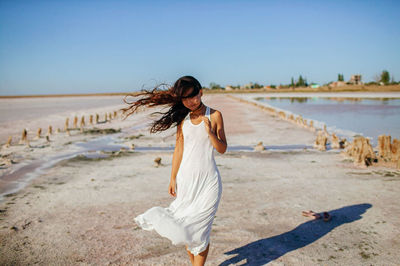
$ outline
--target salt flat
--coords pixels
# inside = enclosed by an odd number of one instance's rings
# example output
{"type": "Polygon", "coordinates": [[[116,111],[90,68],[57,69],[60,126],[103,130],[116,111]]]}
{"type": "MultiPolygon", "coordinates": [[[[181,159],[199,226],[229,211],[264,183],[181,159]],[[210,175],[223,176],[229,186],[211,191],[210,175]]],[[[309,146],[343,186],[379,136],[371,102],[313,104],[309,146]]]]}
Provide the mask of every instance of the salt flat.
{"type": "MultiPolygon", "coordinates": [[[[261,140],[268,149],[260,152],[230,151],[222,155],[215,153],[223,184],[222,199],[214,222],[207,264],[213,265],[285,265],[396,265],[400,258],[399,227],[400,172],[392,169],[380,168],[357,168],[337,151],[320,152],[313,149],[285,150],[269,150],[268,145],[313,144],[315,133],[273,116],[255,106],[241,102],[226,95],[215,94],[204,96],[204,103],[223,112],[228,144],[254,146],[261,140]],[[333,219],[327,223],[321,220],[312,221],[300,214],[302,210],[329,211],[333,219]]],[[[173,152],[159,151],[138,152],[134,150],[124,149],[105,158],[73,157],[56,162],[48,168],[41,171],[19,191],[5,196],[0,204],[0,265],[40,264],[127,265],[188,265],[189,260],[183,246],[171,246],[169,240],[160,237],[154,232],[143,231],[135,225],[133,218],[152,206],[167,206],[174,199],[167,194],[173,152]],[[162,157],[162,166],[153,167],[155,157],[162,157]]],[[[14,156],[19,162],[9,167],[15,170],[22,165],[53,157],[60,153],[76,151],[76,142],[88,142],[100,136],[93,134],[84,134],[72,130],[70,138],[64,133],[52,136],[49,144],[43,139],[31,142],[31,148],[16,146],[1,150],[2,155],[14,156]]],[[[133,143],[137,147],[161,146],[170,147],[174,145],[174,129],[158,134],[150,135],[142,125],[148,122],[148,110],[122,121],[118,119],[95,126],[102,129],[113,128],[122,130],[116,139],[128,147],[133,143]]],[[[103,107],[93,106],[88,109],[81,109],[79,115],[96,112],[103,113],[121,107],[117,102],[103,107]]],[[[65,115],[73,115],[67,109],[64,114],[46,119],[46,123],[60,120],[62,126],[65,115]]],[[[3,175],[9,174],[10,169],[1,169],[3,175]]]]}

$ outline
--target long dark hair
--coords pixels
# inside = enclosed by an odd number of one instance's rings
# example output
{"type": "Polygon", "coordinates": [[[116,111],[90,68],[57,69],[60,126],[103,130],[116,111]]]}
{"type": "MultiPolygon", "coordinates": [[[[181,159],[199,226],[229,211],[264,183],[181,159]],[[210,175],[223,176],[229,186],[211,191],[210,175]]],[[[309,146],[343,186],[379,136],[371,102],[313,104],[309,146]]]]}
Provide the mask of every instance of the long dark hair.
{"type": "Polygon", "coordinates": [[[202,87],[198,80],[191,76],[185,76],[178,79],[172,87],[166,84],[161,84],[150,90],[144,90],[135,95],[131,94],[125,96],[123,101],[130,106],[121,109],[126,118],[127,117],[132,114],[140,107],[154,107],[163,105],[171,107],[165,112],[155,112],[151,114],[160,114],[162,117],[154,121],[150,129],[150,133],[154,133],[168,129],[172,126],[177,126],[186,117],[190,110],[183,105],[182,100],[184,98],[191,97],[197,95],[202,87]],[[130,102],[125,99],[129,96],[140,97],[130,102]],[[193,88],[193,91],[187,97],[184,93],[193,88]],[[166,90],[162,88],[168,88],[166,90]]]}

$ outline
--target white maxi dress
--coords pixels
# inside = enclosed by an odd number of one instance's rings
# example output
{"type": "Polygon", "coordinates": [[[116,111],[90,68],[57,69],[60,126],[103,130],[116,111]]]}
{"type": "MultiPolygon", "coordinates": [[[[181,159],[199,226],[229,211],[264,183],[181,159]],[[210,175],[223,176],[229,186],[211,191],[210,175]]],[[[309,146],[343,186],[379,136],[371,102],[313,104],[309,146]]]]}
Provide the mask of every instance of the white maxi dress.
{"type": "MultiPolygon", "coordinates": [[[[214,149],[209,138],[203,121],[198,125],[192,124],[189,113],[184,120],[182,127],[184,142],[184,146],[182,158],[176,178],[177,194],[176,199],[166,208],[157,206],[151,208],[134,219],[137,224],[144,230],[154,230],[162,236],[168,238],[175,245],[182,244],[187,245],[189,250],[192,254],[197,255],[206,249],[209,243],[212,224],[220,201],[222,190],[222,186],[220,174],[216,165],[214,157],[214,149]]],[[[207,105],[206,110],[206,116],[211,122],[210,113],[210,109],[207,105]]]]}

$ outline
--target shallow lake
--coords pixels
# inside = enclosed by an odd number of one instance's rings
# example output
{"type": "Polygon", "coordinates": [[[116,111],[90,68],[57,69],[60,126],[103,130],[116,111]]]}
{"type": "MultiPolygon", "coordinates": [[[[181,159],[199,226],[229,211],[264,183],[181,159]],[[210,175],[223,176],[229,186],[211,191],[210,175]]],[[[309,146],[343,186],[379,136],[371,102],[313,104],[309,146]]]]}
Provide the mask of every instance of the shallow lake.
{"type": "Polygon", "coordinates": [[[318,127],[322,127],[325,123],[329,132],[335,132],[340,136],[350,138],[358,134],[366,137],[370,137],[373,145],[376,145],[378,136],[383,134],[390,135],[394,138],[400,138],[400,98],[363,98],[341,97],[259,97],[258,100],[267,104],[297,115],[301,115],[305,119],[310,120],[314,120],[314,124],[318,127]]]}

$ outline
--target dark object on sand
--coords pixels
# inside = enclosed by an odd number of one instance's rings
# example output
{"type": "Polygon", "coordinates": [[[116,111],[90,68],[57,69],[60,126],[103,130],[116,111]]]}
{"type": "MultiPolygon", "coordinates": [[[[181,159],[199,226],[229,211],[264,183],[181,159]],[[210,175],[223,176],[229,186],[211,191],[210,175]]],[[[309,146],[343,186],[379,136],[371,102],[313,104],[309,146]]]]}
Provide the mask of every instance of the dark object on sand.
{"type": "Polygon", "coordinates": [[[302,215],[306,217],[310,217],[316,220],[321,218],[326,222],[330,221],[332,217],[331,216],[328,212],[318,213],[313,212],[315,211],[310,210],[308,211],[304,211],[303,210],[302,215]]]}

